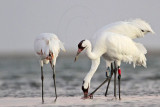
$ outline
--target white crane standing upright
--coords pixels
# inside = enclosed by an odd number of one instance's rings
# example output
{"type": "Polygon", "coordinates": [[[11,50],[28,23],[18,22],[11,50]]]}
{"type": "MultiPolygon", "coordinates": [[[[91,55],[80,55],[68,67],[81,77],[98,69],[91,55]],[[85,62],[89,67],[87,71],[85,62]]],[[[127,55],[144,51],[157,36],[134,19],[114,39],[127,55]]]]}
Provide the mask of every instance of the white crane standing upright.
{"type": "Polygon", "coordinates": [[[88,90],[90,86],[90,82],[92,77],[96,71],[100,63],[100,57],[103,56],[103,57],[106,61],[106,67],[109,68],[110,68],[111,63],[115,61],[116,63],[116,68],[118,68],[119,92],[119,100],[120,98],[120,87],[121,71],[120,69],[121,61],[125,62],[129,62],[129,63],[133,62],[133,66],[139,65],[141,66],[142,64],[145,68],[146,66],[146,59],[145,55],[147,52],[145,48],[142,44],[134,42],[132,39],[140,37],[142,37],[147,33],[149,32],[154,33],[149,24],[144,21],[140,19],[136,19],[136,20],[127,21],[114,23],[115,24],[111,24],[104,27],[97,32],[96,33],[94,38],[95,44],[93,50],[92,47],[91,42],[88,40],[82,40],[78,45],[78,51],[75,60],[75,62],[77,58],[80,53],[85,49],[86,49],[86,53],[87,55],[92,61],[91,69],[90,70],[84,79],[82,87],[82,89],[84,93],[84,98],[88,98],[88,90]]]}
{"type": "Polygon", "coordinates": [[[56,60],[60,51],[61,48],[64,52],[65,50],[65,49],[62,42],[61,42],[55,34],[47,33],[42,33],[44,34],[39,34],[41,35],[37,36],[34,42],[34,49],[36,54],[39,58],[40,59],[41,71],[42,88],[42,103],[44,103],[43,92],[43,82],[44,78],[43,73],[43,64],[48,64],[50,62],[51,67],[53,71],[53,76],[55,91],[55,97],[56,95],[55,102],[57,98],[56,86],[55,75],[56,77],[55,70],[56,60]]]}

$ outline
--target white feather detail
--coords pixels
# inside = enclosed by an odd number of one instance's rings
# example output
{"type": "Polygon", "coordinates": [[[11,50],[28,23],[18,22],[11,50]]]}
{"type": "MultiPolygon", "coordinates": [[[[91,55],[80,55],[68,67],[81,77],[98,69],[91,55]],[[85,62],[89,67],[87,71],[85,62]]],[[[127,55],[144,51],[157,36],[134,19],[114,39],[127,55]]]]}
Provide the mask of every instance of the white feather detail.
{"type": "Polygon", "coordinates": [[[56,60],[56,59],[59,53],[59,52],[61,48],[64,52],[65,51],[64,47],[62,43],[56,35],[51,33],[43,33],[39,35],[38,35],[35,40],[34,43],[34,49],[37,56],[41,56],[40,57],[43,61],[46,65],[48,62],[48,60],[43,60],[44,59],[49,56],[49,52],[52,52],[54,57],[53,61],[55,64],[56,60]]]}
{"type": "Polygon", "coordinates": [[[150,32],[154,34],[154,32],[151,27],[148,23],[141,19],[133,19],[135,20],[122,21],[116,22],[105,26],[98,31],[93,38],[93,40],[99,37],[96,37],[100,35],[96,35],[101,33],[104,32],[111,32],[119,34],[130,37],[132,39],[143,37],[144,37],[144,35],[150,32]],[[142,32],[143,31],[145,32],[142,32]]]}
{"type": "Polygon", "coordinates": [[[99,45],[95,45],[97,46],[93,49],[99,52],[101,48],[100,47],[105,47],[106,45],[107,51],[106,49],[106,53],[103,54],[103,56],[106,60],[111,61],[122,61],[128,63],[134,62],[133,63],[134,68],[137,65],[144,65],[142,66],[146,67],[146,59],[145,55],[147,52],[147,51],[143,45],[139,43],[135,43],[132,39],[126,36],[115,33],[110,32],[107,32],[103,33],[99,38],[101,39],[97,40],[97,42],[96,44],[100,44],[100,46],[99,45]],[[106,41],[101,41],[104,40],[106,41]]]}
{"type": "Polygon", "coordinates": [[[140,51],[144,54],[147,54],[147,50],[146,49],[143,45],[144,44],[138,43],[135,42],[135,44],[140,51]]]}

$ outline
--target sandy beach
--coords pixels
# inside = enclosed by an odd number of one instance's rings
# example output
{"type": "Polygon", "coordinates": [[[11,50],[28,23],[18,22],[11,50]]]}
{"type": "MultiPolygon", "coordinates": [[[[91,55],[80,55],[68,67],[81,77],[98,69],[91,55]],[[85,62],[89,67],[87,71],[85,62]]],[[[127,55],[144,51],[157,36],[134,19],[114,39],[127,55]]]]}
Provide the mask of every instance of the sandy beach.
{"type": "Polygon", "coordinates": [[[99,106],[124,106],[122,105],[129,106],[148,106],[156,106],[158,107],[160,104],[160,96],[123,96],[121,100],[117,99],[116,99],[112,96],[105,97],[103,96],[96,96],[92,99],[88,99],[84,100],[79,96],[75,97],[58,97],[57,101],[55,103],[54,101],[54,97],[49,97],[45,98],[45,102],[43,105],[41,102],[41,97],[37,97],[33,98],[29,97],[25,98],[14,98],[12,97],[0,98],[0,107],[21,107],[32,106],[40,107],[57,106],[92,106],[90,105],[99,106]]]}

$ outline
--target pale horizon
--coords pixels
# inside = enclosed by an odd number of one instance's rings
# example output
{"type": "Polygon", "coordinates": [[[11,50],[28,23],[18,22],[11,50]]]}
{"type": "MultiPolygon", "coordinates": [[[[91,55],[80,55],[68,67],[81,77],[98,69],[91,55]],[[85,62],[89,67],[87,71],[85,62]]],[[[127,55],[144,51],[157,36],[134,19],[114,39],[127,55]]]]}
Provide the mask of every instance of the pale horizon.
{"type": "Polygon", "coordinates": [[[22,0],[24,1],[16,0],[11,1],[7,0],[1,0],[0,5],[1,9],[0,10],[1,15],[0,26],[1,32],[0,30],[1,35],[0,46],[0,53],[4,54],[17,53],[29,53],[34,54],[33,43],[36,36],[42,33],[55,33],[64,43],[65,49],[66,47],[67,52],[73,52],[77,50],[77,44],[83,39],[91,39],[94,33],[99,29],[108,24],[113,23],[117,21],[121,21],[131,19],[140,18],[148,22],[154,30],[155,34],[153,35],[149,33],[143,38],[141,38],[137,41],[143,43],[147,50],[152,51],[160,51],[160,38],[159,34],[160,32],[159,28],[160,24],[159,20],[160,18],[160,14],[158,14],[160,9],[159,5],[160,1],[156,0],[155,1],[137,0],[131,1],[101,0],[101,1],[97,0],[91,1],[93,0],[83,0],[79,1],[75,0],[67,0],[62,2],[61,0],[49,0],[45,1],[41,0],[37,1],[29,0],[22,0]]]}

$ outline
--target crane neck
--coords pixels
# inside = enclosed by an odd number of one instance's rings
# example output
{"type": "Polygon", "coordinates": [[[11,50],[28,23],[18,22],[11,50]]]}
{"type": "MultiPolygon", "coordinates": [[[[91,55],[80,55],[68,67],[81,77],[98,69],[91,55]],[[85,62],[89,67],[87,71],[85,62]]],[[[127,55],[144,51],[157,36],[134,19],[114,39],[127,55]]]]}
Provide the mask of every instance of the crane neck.
{"type": "Polygon", "coordinates": [[[86,48],[86,53],[89,58],[93,60],[98,59],[96,58],[100,58],[100,56],[104,53],[102,52],[97,50],[99,49],[93,49],[92,51],[92,47],[91,42],[89,42],[86,48]]]}
{"type": "Polygon", "coordinates": [[[85,89],[89,88],[87,87],[91,85],[90,84],[91,79],[96,71],[100,63],[100,58],[102,55],[103,54],[107,51],[102,51],[102,49],[97,46],[95,47],[94,48],[92,52],[92,47],[90,41],[88,41],[86,49],[86,53],[88,57],[92,60],[92,64],[90,70],[84,79],[84,81],[83,85],[85,89]]]}
{"type": "Polygon", "coordinates": [[[84,85],[83,83],[84,88],[86,88],[87,89],[89,84],[90,87],[90,83],[91,79],[96,71],[100,63],[100,58],[97,59],[93,60],[92,59],[92,64],[90,70],[84,79],[84,85]]]}

